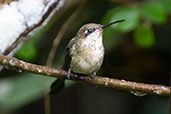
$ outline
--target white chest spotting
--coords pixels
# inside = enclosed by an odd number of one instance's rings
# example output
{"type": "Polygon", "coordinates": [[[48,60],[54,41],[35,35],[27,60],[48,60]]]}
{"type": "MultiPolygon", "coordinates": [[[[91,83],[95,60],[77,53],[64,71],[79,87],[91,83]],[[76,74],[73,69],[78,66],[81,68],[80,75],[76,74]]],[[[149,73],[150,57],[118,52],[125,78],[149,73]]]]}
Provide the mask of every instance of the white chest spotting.
{"type": "MultiPolygon", "coordinates": [[[[104,49],[102,39],[102,37],[98,38],[97,37],[97,36],[94,37],[90,36],[92,37],[87,37],[84,41],[76,45],[73,45],[73,49],[75,49],[74,53],[75,51],[76,53],[72,55],[71,62],[70,67],[73,72],[77,73],[86,74],[90,74],[97,71],[98,70],[99,70],[103,62],[104,54],[104,49]]],[[[72,54],[72,52],[70,53],[72,54]]]]}

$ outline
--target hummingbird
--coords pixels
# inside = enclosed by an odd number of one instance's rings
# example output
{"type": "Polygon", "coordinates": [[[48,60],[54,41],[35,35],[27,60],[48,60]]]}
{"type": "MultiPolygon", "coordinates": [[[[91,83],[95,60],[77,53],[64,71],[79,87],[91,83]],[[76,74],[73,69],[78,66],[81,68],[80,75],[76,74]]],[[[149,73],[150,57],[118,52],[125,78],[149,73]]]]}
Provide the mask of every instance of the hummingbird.
{"type": "MultiPolygon", "coordinates": [[[[93,77],[97,76],[96,75],[96,72],[101,68],[103,61],[105,52],[103,42],[103,30],[107,27],[117,23],[123,22],[125,20],[117,20],[105,25],[104,25],[93,23],[86,24],[81,27],[78,31],[75,37],[70,40],[69,43],[66,48],[66,55],[64,64],[63,68],[64,70],[68,70],[67,77],[68,78],[70,78],[70,75],[72,71],[74,74],[78,74],[89,75],[93,77]]],[[[52,84],[51,89],[53,91],[55,90],[55,86],[58,85],[58,86],[63,83],[58,79],[52,84]]]]}

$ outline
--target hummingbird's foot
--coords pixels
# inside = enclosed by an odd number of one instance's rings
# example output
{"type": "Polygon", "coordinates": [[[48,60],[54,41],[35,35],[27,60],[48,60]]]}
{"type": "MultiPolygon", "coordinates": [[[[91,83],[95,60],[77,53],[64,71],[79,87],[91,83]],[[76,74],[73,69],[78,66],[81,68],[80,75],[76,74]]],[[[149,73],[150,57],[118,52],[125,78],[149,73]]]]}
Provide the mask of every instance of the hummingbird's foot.
{"type": "Polygon", "coordinates": [[[67,74],[67,78],[70,79],[71,73],[71,69],[69,67],[67,74]]]}
{"type": "Polygon", "coordinates": [[[92,78],[94,79],[96,76],[96,72],[94,72],[90,75],[91,77],[92,78]]]}

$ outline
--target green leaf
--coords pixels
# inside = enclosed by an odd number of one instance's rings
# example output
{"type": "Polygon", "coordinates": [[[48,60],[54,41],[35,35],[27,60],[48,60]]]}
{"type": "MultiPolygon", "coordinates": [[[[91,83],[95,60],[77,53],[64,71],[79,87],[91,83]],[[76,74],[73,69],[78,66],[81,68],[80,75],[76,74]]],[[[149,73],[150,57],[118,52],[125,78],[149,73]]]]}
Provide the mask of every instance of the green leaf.
{"type": "Polygon", "coordinates": [[[139,9],[135,6],[129,6],[125,7],[125,6],[123,7],[119,7],[111,9],[107,12],[102,21],[102,23],[106,24],[115,20],[117,20],[124,19],[125,21],[112,26],[112,28],[117,30],[120,31],[124,32],[128,32],[132,30],[137,26],[139,19],[139,9]]]}
{"type": "Polygon", "coordinates": [[[18,50],[15,56],[18,58],[19,58],[25,61],[31,61],[37,56],[36,43],[36,38],[30,38],[29,40],[24,43],[22,47],[18,50]]]}
{"type": "Polygon", "coordinates": [[[163,0],[161,1],[163,6],[164,6],[164,8],[167,13],[171,13],[171,0],[163,0]]]}
{"type": "Polygon", "coordinates": [[[137,46],[143,48],[150,48],[152,45],[153,47],[153,45],[155,41],[153,32],[151,27],[149,26],[139,26],[134,32],[134,40],[137,46]]]}
{"type": "Polygon", "coordinates": [[[166,22],[166,16],[164,8],[162,4],[158,2],[152,2],[144,4],[144,7],[142,9],[142,15],[146,20],[146,18],[152,20],[150,21],[154,22],[158,24],[162,24],[166,22]]]}

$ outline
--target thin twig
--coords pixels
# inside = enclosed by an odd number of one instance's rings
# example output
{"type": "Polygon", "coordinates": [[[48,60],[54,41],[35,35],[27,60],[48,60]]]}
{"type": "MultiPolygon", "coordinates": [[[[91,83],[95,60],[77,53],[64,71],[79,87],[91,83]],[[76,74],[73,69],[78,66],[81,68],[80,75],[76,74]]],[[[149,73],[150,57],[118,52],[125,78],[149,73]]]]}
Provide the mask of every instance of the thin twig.
{"type": "Polygon", "coordinates": [[[45,109],[45,114],[51,114],[50,100],[50,98],[49,94],[46,94],[44,97],[44,109],[45,107],[44,111],[45,109]]]}
{"type": "MultiPolygon", "coordinates": [[[[115,88],[121,89],[123,90],[137,92],[151,94],[163,96],[169,96],[171,92],[171,88],[170,86],[158,85],[153,84],[149,84],[134,82],[129,81],[121,80],[110,78],[105,77],[97,76],[94,78],[89,77],[91,76],[84,77],[86,76],[82,76],[74,77],[73,73],[72,75],[71,73],[71,79],[69,80],[73,80],[80,81],[96,85],[98,85],[115,88]]],[[[13,57],[10,57],[2,55],[0,57],[0,64],[6,65],[11,67],[16,68],[30,72],[38,74],[41,74],[45,76],[60,78],[67,78],[66,76],[67,72],[63,70],[60,70],[44,66],[38,65],[33,64],[22,61],[17,59],[13,57]]]]}
{"type": "Polygon", "coordinates": [[[73,14],[69,17],[60,30],[53,42],[53,44],[48,57],[47,61],[47,65],[50,66],[51,66],[56,52],[56,50],[64,34],[73,21],[78,15],[84,6],[86,2],[86,0],[83,0],[79,7],[78,7],[74,13],[71,13],[73,14]]]}

